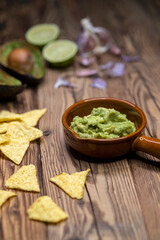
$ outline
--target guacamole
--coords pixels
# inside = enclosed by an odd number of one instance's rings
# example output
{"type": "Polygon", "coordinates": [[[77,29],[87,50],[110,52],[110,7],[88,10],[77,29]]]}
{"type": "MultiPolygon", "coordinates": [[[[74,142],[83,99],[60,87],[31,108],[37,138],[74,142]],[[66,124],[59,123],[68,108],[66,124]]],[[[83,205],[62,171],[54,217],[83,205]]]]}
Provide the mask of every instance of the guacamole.
{"type": "Polygon", "coordinates": [[[72,121],[71,124],[70,128],[74,131],[82,138],[92,138],[105,139],[109,139],[121,137],[128,135],[132,133],[136,130],[134,123],[127,119],[126,115],[119,112],[114,109],[110,109],[102,107],[97,107],[99,108],[93,108],[91,114],[82,118],[78,116],[75,116],[72,121]]]}

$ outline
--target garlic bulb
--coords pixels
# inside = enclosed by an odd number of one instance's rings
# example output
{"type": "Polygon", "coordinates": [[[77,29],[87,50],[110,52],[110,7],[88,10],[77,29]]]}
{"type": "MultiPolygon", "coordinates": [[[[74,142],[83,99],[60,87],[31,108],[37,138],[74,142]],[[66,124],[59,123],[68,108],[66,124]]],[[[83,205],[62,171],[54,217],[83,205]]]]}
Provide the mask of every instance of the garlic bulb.
{"type": "Polygon", "coordinates": [[[110,47],[110,35],[108,31],[104,28],[100,27],[94,27],[91,22],[89,18],[85,18],[81,20],[82,31],[79,35],[77,41],[78,46],[79,48],[79,52],[83,54],[85,53],[90,54],[94,53],[95,54],[100,54],[106,52],[110,47]]]}

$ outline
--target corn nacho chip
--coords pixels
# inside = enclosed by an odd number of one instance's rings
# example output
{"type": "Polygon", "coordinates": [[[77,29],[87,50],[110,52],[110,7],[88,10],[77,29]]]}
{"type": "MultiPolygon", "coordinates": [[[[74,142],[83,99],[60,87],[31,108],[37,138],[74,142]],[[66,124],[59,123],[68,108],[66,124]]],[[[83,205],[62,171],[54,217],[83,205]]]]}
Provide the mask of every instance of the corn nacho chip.
{"type": "Polygon", "coordinates": [[[2,144],[6,142],[10,141],[10,136],[7,134],[0,134],[0,144],[2,144]]]}
{"type": "Polygon", "coordinates": [[[17,164],[20,164],[29,146],[29,141],[24,142],[15,141],[11,140],[13,141],[10,141],[4,144],[0,145],[0,149],[2,153],[12,161],[17,164]]]}
{"type": "Polygon", "coordinates": [[[68,216],[61,208],[57,206],[53,200],[48,196],[43,196],[39,198],[30,206],[30,207],[27,212],[28,214],[30,219],[35,220],[47,222],[52,223],[57,223],[68,218],[68,216]]]}
{"type": "Polygon", "coordinates": [[[0,190],[0,208],[7,200],[8,199],[12,197],[16,196],[16,193],[14,193],[10,191],[8,191],[0,190]]]}
{"type": "Polygon", "coordinates": [[[32,127],[37,125],[37,123],[42,116],[44,115],[47,110],[46,108],[42,109],[37,109],[29,111],[25,113],[19,114],[8,111],[5,110],[0,112],[0,122],[5,122],[16,121],[16,120],[24,122],[25,124],[32,127]]]}
{"type": "Polygon", "coordinates": [[[2,122],[4,123],[0,122],[0,134],[3,133],[7,132],[9,123],[7,122],[2,122]]]}
{"type": "Polygon", "coordinates": [[[0,112],[0,122],[14,121],[15,120],[20,119],[20,115],[15,113],[9,112],[11,111],[4,111],[6,110],[0,112]]]}
{"type": "Polygon", "coordinates": [[[27,126],[25,124],[18,122],[13,122],[9,124],[7,132],[7,135],[10,135],[10,141],[0,145],[0,149],[3,153],[6,156],[15,163],[18,164],[20,164],[29,146],[30,141],[32,141],[42,136],[43,134],[44,133],[40,130],[36,128],[27,126]]]}
{"type": "Polygon", "coordinates": [[[79,199],[83,198],[84,185],[86,180],[87,175],[90,170],[91,169],[87,169],[86,171],[77,172],[70,175],[66,173],[62,173],[52,178],[50,178],[50,181],[54,183],[67,193],[70,197],[79,199]]]}
{"type": "Polygon", "coordinates": [[[31,164],[32,165],[23,166],[7,180],[5,185],[7,188],[14,189],[18,189],[26,191],[40,192],[40,190],[36,174],[36,170],[35,166],[31,164]]]}
{"type": "Polygon", "coordinates": [[[18,122],[12,122],[8,127],[8,131],[6,132],[10,135],[11,135],[12,140],[14,139],[18,140],[22,139],[23,140],[25,139],[29,141],[32,141],[42,136],[43,136],[43,132],[42,131],[38,129],[33,127],[27,126],[25,124],[18,122]]]}
{"type": "Polygon", "coordinates": [[[26,152],[29,146],[30,141],[32,141],[42,136],[43,132],[40,130],[29,125],[36,125],[38,120],[46,111],[46,109],[42,109],[40,110],[35,110],[22,114],[18,114],[7,111],[4,111],[0,112],[0,133],[8,132],[6,133],[9,137],[10,135],[10,140],[5,137],[5,138],[0,135],[0,149],[3,153],[5,155],[11,160],[17,164],[21,164],[20,163],[26,152]]]}
{"type": "Polygon", "coordinates": [[[48,109],[36,109],[38,110],[33,110],[22,114],[20,115],[20,119],[29,126],[31,126],[32,127],[37,125],[37,123],[42,116],[44,115],[47,110],[48,109]]]}

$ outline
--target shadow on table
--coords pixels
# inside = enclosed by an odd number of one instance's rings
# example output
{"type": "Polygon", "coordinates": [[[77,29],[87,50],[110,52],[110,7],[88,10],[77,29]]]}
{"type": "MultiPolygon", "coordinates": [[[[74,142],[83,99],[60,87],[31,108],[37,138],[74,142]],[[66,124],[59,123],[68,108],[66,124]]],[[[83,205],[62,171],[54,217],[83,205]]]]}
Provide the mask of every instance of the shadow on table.
{"type": "Polygon", "coordinates": [[[129,159],[130,161],[134,160],[142,162],[150,165],[153,166],[160,168],[160,159],[154,157],[148,154],[144,154],[147,156],[145,157],[138,153],[132,153],[128,156],[130,156],[129,159]]]}
{"type": "Polygon", "coordinates": [[[68,150],[74,158],[78,160],[79,161],[84,161],[92,163],[102,164],[105,163],[109,163],[123,160],[124,159],[128,158],[128,155],[124,155],[120,157],[112,158],[96,158],[87,156],[82,154],[78,152],[72,148],[68,146],[68,150]]]}
{"type": "Polygon", "coordinates": [[[134,160],[146,163],[156,167],[160,167],[160,160],[157,158],[155,158],[147,154],[146,153],[146,158],[136,153],[132,152],[128,154],[124,155],[120,157],[112,158],[95,158],[83,155],[84,154],[81,154],[72,148],[68,146],[68,150],[71,154],[73,157],[79,161],[85,161],[87,162],[101,164],[106,163],[110,163],[125,160],[123,159],[127,159],[129,161],[134,161],[134,160]]]}

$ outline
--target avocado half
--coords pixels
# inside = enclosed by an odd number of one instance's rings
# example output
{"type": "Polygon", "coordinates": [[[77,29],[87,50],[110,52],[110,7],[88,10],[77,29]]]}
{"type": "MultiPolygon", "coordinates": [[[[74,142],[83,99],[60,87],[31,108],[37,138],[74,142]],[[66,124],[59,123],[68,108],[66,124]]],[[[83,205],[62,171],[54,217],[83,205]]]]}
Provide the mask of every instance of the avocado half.
{"type": "Polygon", "coordinates": [[[15,40],[6,43],[0,47],[0,67],[5,71],[21,81],[30,85],[34,85],[40,82],[43,78],[45,74],[45,70],[44,61],[41,53],[39,49],[38,48],[33,46],[22,40],[15,40]],[[19,48],[24,49],[31,53],[31,55],[33,59],[33,66],[30,72],[24,73],[19,70],[14,68],[8,64],[8,58],[13,49],[17,49],[19,48]]]}
{"type": "Polygon", "coordinates": [[[23,91],[26,86],[25,84],[22,84],[22,82],[15,78],[11,76],[2,70],[0,68],[0,99],[8,98],[12,98],[16,96],[19,93],[23,91]]]}

